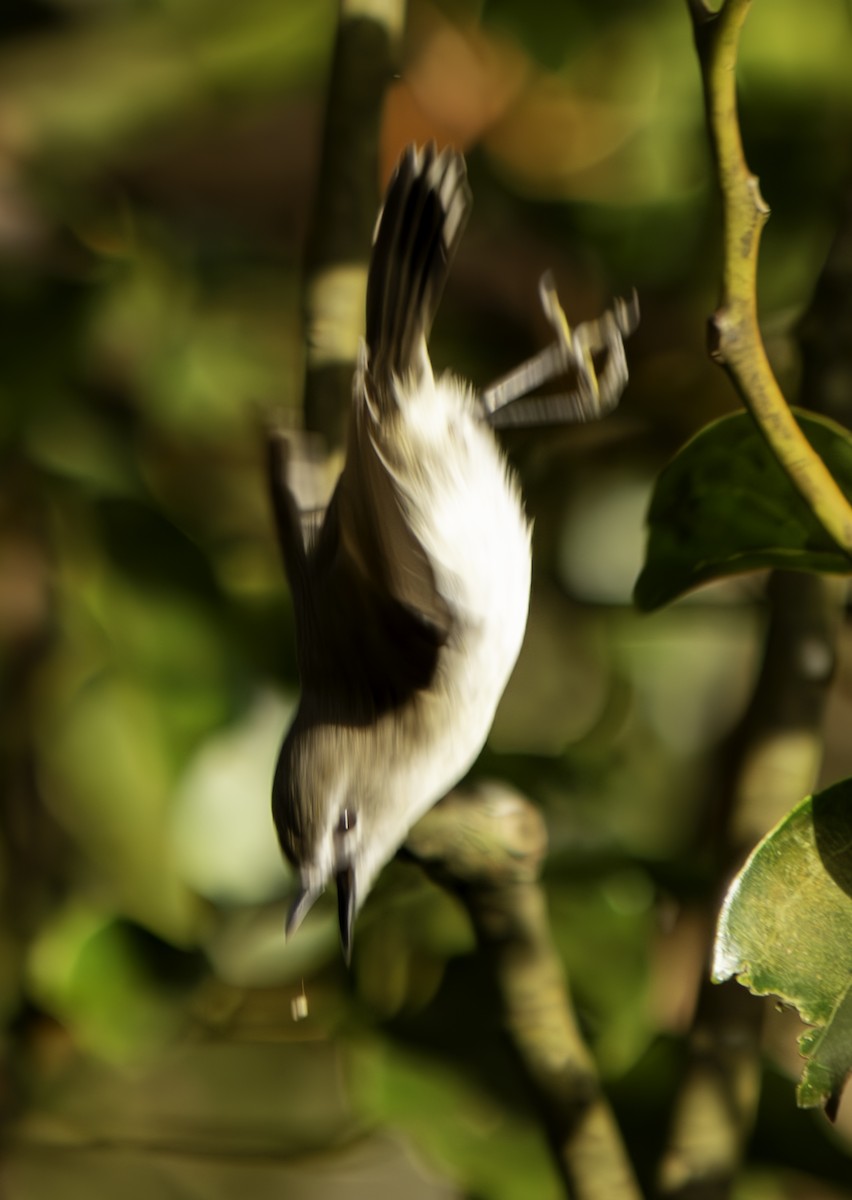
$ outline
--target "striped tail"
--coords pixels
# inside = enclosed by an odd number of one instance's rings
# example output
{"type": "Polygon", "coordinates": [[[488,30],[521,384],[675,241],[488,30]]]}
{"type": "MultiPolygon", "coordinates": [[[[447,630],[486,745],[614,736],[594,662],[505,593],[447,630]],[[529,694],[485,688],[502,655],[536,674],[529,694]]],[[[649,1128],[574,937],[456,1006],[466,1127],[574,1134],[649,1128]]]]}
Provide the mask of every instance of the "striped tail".
{"type": "Polygon", "coordinates": [[[384,393],[383,382],[419,371],[424,343],[428,338],[447,275],[472,204],[463,156],[448,148],[438,153],[433,142],[420,151],[411,145],[403,155],[389,185],[375,235],[367,281],[366,334],[369,373],[384,393]]]}

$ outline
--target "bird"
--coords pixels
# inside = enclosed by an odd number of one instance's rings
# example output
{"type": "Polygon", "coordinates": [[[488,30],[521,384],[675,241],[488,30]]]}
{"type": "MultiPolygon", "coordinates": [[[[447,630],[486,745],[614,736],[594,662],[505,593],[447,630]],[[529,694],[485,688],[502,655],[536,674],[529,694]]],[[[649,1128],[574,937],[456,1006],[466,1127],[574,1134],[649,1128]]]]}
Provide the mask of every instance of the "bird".
{"type": "MultiPolygon", "coordinates": [[[[451,372],[435,376],[426,343],[472,205],[465,160],[456,150],[430,145],[405,149],[389,183],[374,235],[367,277],[365,327],[354,371],[344,465],[321,521],[307,527],[288,482],[288,441],[270,438],[269,475],[277,533],[293,603],[301,697],[279,753],[273,777],[272,812],[281,848],[299,880],[285,926],[289,939],[328,885],[336,885],[341,943],[346,963],[351,959],[355,918],[381,870],[401,846],[412,826],[466,774],[484,745],[525,636],[531,581],[531,529],[518,482],[494,431],[528,387],[570,365],[588,385],[594,351],[629,331],[639,315],[625,305],[605,325],[592,323],[586,338],[571,335],[548,281],[541,294],[562,342],[484,393],[451,372]]],[[[626,373],[614,351],[615,385],[581,387],[556,407],[568,419],[585,419],[602,394],[622,390],[626,373]]],[[[533,422],[549,418],[540,401],[533,422]]]]}

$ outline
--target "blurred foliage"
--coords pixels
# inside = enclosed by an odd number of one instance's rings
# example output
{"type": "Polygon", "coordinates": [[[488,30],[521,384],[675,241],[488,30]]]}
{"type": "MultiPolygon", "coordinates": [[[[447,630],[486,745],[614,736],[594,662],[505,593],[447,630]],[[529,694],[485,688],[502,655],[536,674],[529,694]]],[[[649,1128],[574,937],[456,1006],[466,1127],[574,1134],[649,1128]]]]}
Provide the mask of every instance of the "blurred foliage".
{"type": "MultiPolygon", "coordinates": [[[[299,264],[311,207],[335,11],[330,3],[262,0],[4,0],[0,13],[0,988],[9,1197],[277,1196],[548,1197],[559,1190],[462,910],[404,863],[390,866],[359,922],[352,976],[341,968],[331,901],[285,946],[282,923],[290,881],[276,848],[268,795],[278,738],[297,693],[291,610],[277,558],[262,477],[262,427],[270,417],[296,423],[300,399],[299,264]],[[294,1022],[290,1002],[305,994],[309,1015],[294,1022]]],[[[571,319],[590,317],[635,284],[643,321],[629,348],[631,383],[620,412],[600,428],[510,435],[535,524],[536,579],[529,638],[478,771],[507,776],[544,807],[553,839],[546,880],[556,937],[584,1024],[643,1172],[660,1140],[702,963],[705,927],[695,915],[716,899],[718,783],[759,662],[764,620],[761,578],[732,579],[650,618],[631,611],[651,481],[676,446],[736,401],[703,349],[703,322],[714,301],[719,225],[687,12],[675,1],[443,4],[412,3],[402,77],[390,90],[383,133],[386,167],[410,137],[449,136],[468,150],[475,209],[435,332],[435,359],[485,383],[542,343],[536,279],[550,265],[571,319]]],[[[745,137],[772,211],[761,258],[761,308],[772,362],[789,389],[799,369],[790,332],[816,281],[848,185],[852,155],[852,20],[841,0],[755,2],[740,60],[745,137]]],[[[834,1136],[789,1103],[798,1064],[775,1057],[742,1185],[742,1199],[845,1194],[852,1116],[842,1107],[834,1136]]],[[[841,670],[829,718],[831,767],[851,774],[849,674],[841,670]]]]}

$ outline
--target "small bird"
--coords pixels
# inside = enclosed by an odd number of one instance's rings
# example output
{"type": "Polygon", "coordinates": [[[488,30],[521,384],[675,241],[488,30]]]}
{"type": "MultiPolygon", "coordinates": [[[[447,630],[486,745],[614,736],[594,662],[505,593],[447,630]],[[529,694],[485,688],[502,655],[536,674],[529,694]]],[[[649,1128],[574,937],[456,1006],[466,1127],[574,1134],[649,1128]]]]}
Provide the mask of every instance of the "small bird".
{"type": "Polygon", "coordinates": [[[344,467],[319,527],[305,535],[303,518],[287,482],[287,441],[270,440],[270,479],[277,530],[294,605],[301,698],[277,759],[271,804],[280,844],[300,883],[285,926],[289,938],[332,879],[336,885],[344,959],[351,957],[354,920],[380,870],[400,847],[411,827],[465,775],[483,746],[525,635],[531,578],[531,530],[516,479],[492,430],[533,386],[571,368],[582,382],[571,395],[537,401],[530,420],[585,419],[615,404],[626,380],[621,335],[631,332],[639,315],[634,302],[571,334],[548,280],[543,286],[543,303],[559,333],[558,343],[483,394],[450,373],[435,378],[426,346],[431,326],[472,202],[462,155],[430,146],[405,151],[389,185],[374,239],[367,281],[365,333],[355,370],[344,467]],[[599,381],[594,374],[593,354],[605,346],[611,361],[599,381]]]}

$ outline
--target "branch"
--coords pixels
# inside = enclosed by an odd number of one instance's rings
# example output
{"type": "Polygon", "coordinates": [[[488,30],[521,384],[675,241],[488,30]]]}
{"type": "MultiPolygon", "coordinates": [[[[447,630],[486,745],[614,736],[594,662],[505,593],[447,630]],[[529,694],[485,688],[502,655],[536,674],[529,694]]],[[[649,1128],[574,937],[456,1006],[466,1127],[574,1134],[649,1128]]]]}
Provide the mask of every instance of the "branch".
{"type": "Polygon", "coordinates": [[[540,1113],[569,1196],[582,1200],[637,1200],[641,1195],[592,1059],[577,1027],[562,966],[552,941],[545,898],[538,876],[547,851],[547,831],[538,808],[504,784],[490,783],[474,789],[456,790],[421,820],[409,836],[405,847],[440,883],[460,895],[471,916],[480,947],[501,993],[507,1030],[540,1113]]]}
{"type": "Polygon", "coordinates": [[[306,430],[322,434],[330,451],[342,447],[359,339],[363,331],[368,262],[379,199],[379,123],[387,86],[393,75],[394,44],[403,26],[406,0],[375,0],[369,6],[356,0],[341,0],[340,17],[330,73],[324,136],[312,227],[306,257],[303,308],[307,354],[303,402],[306,430]]]}
{"type": "Polygon", "coordinates": [[[737,111],[735,73],[739,36],[752,0],[726,0],[717,14],[710,12],[700,0],[687,0],[701,68],[709,136],[715,158],[723,205],[723,267],[720,305],[709,323],[710,356],[725,367],[766,440],[793,483],[833,539],[852,559],[852,510],[827,468],[802,434],[778,386],[766,356],[757,320],[756,281],[760,235],[770,212],[760,194],[758,181],[748,168],[743,151],[737,111]]]}

